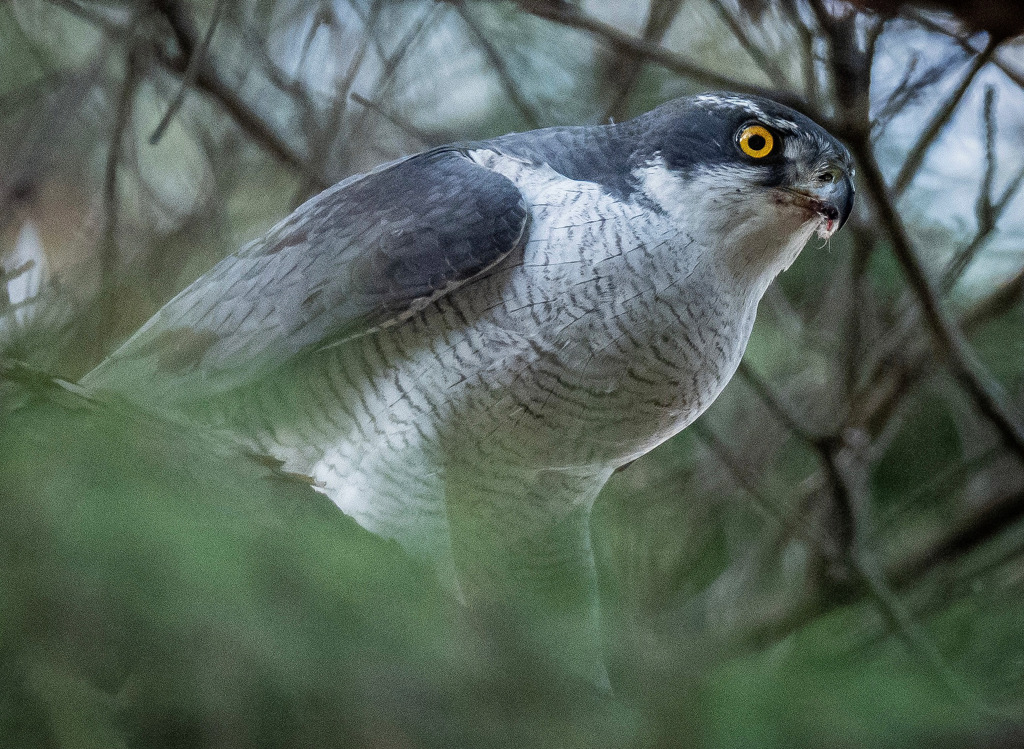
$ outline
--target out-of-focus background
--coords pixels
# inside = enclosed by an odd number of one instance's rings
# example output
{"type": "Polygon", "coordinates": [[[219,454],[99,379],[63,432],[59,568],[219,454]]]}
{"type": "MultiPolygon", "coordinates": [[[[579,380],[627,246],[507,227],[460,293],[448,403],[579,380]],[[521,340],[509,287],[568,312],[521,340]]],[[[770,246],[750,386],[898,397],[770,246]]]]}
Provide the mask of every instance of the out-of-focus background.
{"type": "Polygon", "coordinates": [[[515,2],[336,0],[7,0],[0,3],[0,744],[23,747],[477,747],[1009,747],[1024,744],[1024,306],[1024,13],[1010,0],[926,4],[819,0],[519,0],[515,2]],[[91,401],[52,382],[79,378],[188,282],[324,187],[352,173],[432,145],[545,126],[624,120],[669,98],[714,89],[767,93],[807,112],[848,142],[858,161],[858,204],[848,227],[827,245],[815,240],[766,296],[743,366],[725,393],[698,423],[613,478],[594,510],[613,701],[582,705],[561,691],[539,628],[514,631],[519,669],[493,670],[493,656],[434,573],[354,525],[310,489],[127,408],[91,401]]]}

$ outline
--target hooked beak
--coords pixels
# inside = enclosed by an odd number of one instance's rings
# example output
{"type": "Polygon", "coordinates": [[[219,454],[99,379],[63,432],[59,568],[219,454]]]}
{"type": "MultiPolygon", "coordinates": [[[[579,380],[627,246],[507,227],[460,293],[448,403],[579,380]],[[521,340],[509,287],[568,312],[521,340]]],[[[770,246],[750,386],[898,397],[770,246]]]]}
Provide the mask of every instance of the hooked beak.
{"type": "Polygon", "coordinates": [[[855,190],[852,175],[843,170],[836,169],[830,182],[817,181],[812,185],[802,186],[798,188],[786,188],[786,192],[795,198],[794,202],[818,214],[823,221],[818,231],[820,237],[826,238],[830,237],[843,227],[851,214],[854,202],[855,190]]]}
{"type": "Polygon", "coordinates": [[[844,172],[842,178],[831,185],[834,189],[834,193],[831,199],[831,204],[835,206],[839,213],[839,223],[835,230],[836,231],[840,230],[845,224],[852,212],[855,195],[855,188],[851,174],[844,172]]]}

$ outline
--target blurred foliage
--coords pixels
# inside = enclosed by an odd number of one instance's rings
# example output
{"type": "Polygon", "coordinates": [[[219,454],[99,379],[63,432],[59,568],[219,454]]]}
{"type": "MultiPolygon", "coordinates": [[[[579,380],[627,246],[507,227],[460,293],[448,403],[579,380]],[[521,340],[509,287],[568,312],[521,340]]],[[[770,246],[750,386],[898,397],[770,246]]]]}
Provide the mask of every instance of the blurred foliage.
{"type": "Polygon", "coordinates": [[[896,205],[943,308],[963,331],[983,380],[996,382],[1019,420],[1022,378],[1020,137],[1024,132],[1024,57],[1019,39],[994,47],[949,16],[911,10],[888,20],[818,0],[502,3],[251,0],[164,1],[10,0],[0,5],[0,266],[0,501],[0,746],[150,746],[1009,747],[1024,743],[1024,469],[939,347],[905,263],[872,201],[896,205]],[[876,195],[865,184],[851,225],[825,247],[810,246],[765,298],[742,371],[701,422],[615,476],[593,512],[614,701],[572,693],[545,642],[546,621],[509,621],[506,642],[487,640],[434,572],[351,523],[317,492],[187,427],[114,403],[97,403],[49,378],[77,379],[188,282],[327,184],[395,156],[439,143],[541,126],[623,119],[675,95],[726,87],[770,92],[830,121],[870,151],[892,186],[921,147],[904,189],[876,195]],[[9,295],[19,272],[18,251],[48,270],[36,297],[19,301],[9,295]],[[841,58],[851,38],[871,77],[866,110],[841,94],[860,58],[841,58]],[[961,281],[948,263],[967,248],[971,252],[961,281]],[[217,18],[203,62],[189,63],[217,18]]]}
{"type": "MultiPolygon", "coordinates": [[[[617,708],[566,701],[558,680],[537,657],[522,665],[543,625],[535,622],[514,633],[516,656],[503,670],[445,588],[395,546],[364,532],[311,489],[179,427],[110,403],[97,403],[23,373],[5,382],[0,444],[4,525],[0,526],[3,698],[0,702],[0,735],[9,746],[620,746],[640,744],[724,746],[905,746],[906,742],[960,734],[980,721],[974,703],[957,703],[899,644],[871,641],[872,617],[857,611],[834,615],[770,651],[733,660],[702,650],[699,631],[679,627],[678,651],[662,662],[650,651],[619,674],[624,703],[617,708]]],[[[1015,700],[1024,663],[1023,614],[1016,600],[997,601],[983,593],[986,641],[1000,646],[997,653],[979,646],[971,596],[934,619],[935,637],[974,644],[962,664],[995,700],[1015,700]]],[[[676,581],[700,590],[726,559],[713,538],[689,548],[691,570],[676,581]]],[[[640,554],[667,550],[663,539],[645,539],[640,554]]]]}

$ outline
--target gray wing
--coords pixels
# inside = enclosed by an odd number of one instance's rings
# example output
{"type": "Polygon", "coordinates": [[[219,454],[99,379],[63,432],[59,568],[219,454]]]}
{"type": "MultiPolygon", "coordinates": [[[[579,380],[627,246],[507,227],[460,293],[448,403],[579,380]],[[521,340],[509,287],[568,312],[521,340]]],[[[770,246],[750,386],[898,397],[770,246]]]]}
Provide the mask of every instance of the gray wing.
{"type": "Polygon", "coordinates": [[[522,195],[510,180],[473,162],[460,149],[441,148],[392,163],[373,172],[344,181],[311,199],[262,237],[223,260],[169,302],[128,341],[81,381],[86,385],[145,391],[159,388],[161,381],[176,380],[178,389],[194,378],[204,391],[223,389],[275,366],[302,351],[355,336],[401,319],[492,267],[520,244],[527,224],[528,210],[522,195]]]}

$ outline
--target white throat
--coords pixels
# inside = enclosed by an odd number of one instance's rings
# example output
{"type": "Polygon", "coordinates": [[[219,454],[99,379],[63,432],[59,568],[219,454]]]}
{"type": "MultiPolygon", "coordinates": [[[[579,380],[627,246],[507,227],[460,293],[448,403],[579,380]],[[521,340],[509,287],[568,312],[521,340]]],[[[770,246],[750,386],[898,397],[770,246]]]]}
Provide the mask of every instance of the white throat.
{"type": "Polygon", "coordinates": [[[781,208],[764,188],[752,186],[752,171],[741,166],[723,166],[687,174],[685,178],[668,168],[662,157],[658,157],[633,173],[645,196],[666,213],[671,220],[692,235],[702,237],[699,246],[714,248],[715,258],[704,258],[727,270],[740,280],[755,284],[762,293],[777,275],[790,267],[820,223],[820,219],[808,219],[781,208]]]}

